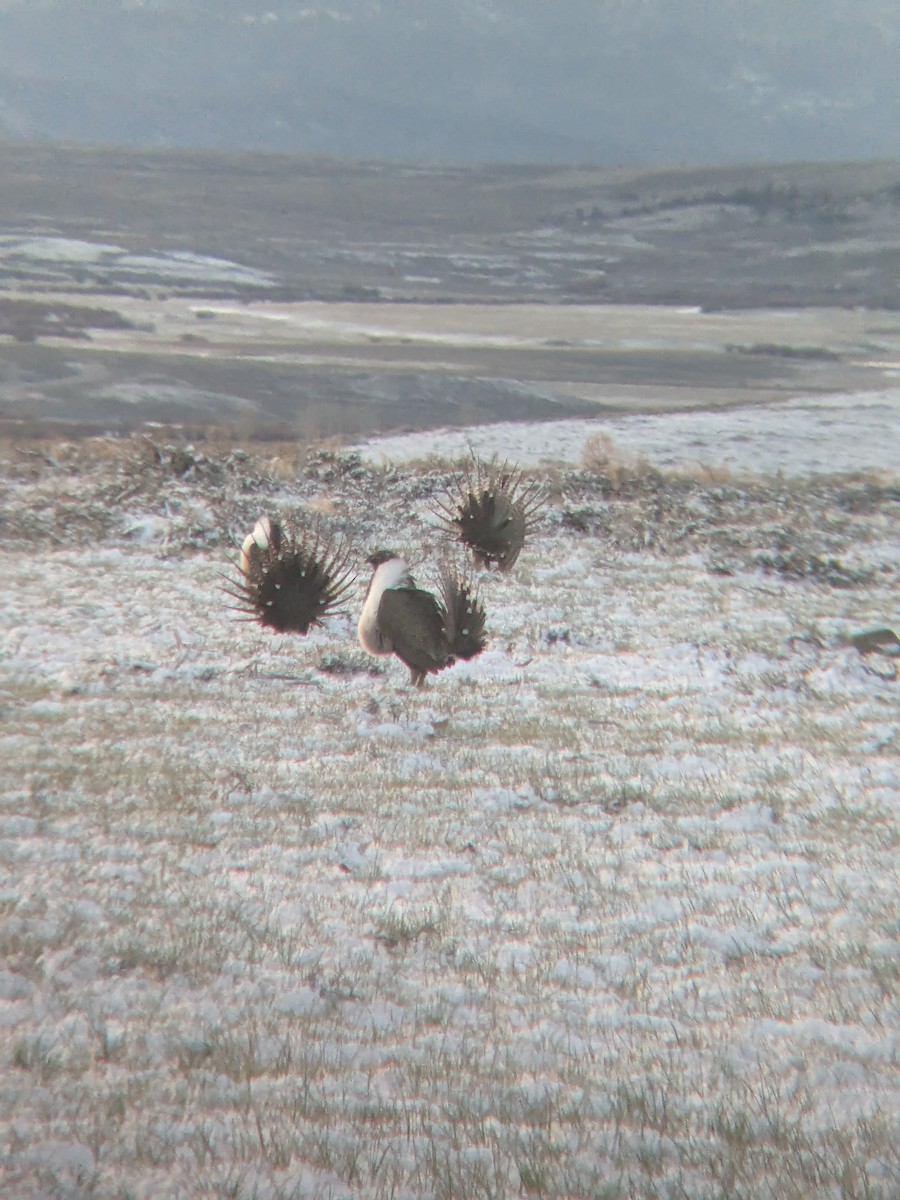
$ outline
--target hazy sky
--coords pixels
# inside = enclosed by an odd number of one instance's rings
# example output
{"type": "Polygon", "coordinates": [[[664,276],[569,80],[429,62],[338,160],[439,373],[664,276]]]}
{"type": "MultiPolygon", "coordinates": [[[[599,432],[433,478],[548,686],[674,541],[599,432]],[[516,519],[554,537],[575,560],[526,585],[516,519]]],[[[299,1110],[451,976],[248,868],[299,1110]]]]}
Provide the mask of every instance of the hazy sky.
{"type": "Polygon", "coordinates": [[[447,161],[525,161],[660,162],[900,157],[900,0],[553,0],[334,0],[328,5],[309,0],[0,0],[0,136],[160,145],[208,146],[447,161]]]}

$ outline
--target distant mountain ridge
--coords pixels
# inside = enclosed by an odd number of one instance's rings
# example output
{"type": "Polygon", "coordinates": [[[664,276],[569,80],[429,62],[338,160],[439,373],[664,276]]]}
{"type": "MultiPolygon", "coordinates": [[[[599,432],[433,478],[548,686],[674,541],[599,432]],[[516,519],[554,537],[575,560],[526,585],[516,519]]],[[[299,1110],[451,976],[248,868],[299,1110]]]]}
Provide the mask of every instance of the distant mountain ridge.
{"type": "Polygon", "coordinates": [[[394,0],[391,4],[365,0],[262,0],[0,0],[0,137],[256,150],[450,162],[527,161],[644,163],[900,158],[900,18],[896,0],[742,0],[681,0],[560,0],[551,6],[537,0],[394,0]]]}

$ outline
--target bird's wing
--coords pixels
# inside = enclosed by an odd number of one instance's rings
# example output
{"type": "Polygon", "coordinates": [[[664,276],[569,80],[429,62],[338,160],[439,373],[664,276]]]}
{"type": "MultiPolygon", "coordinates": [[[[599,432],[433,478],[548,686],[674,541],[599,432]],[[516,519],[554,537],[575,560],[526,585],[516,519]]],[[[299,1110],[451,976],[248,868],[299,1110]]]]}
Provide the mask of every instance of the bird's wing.
{"type": "Polygon", "coordinates": [[[523,547],[527,527],[526,515],[522,507],[502,494],[497,499],[493,529],[498,552],[498,562],[502,570],[509,570],[517,559],[523,547]]]}
{"type": "Polygon", "coordinates": [[[435,672],[448,665],[450,658],[444,627],[444,614],[435,597],[429,592],[412,588],[390,588],[385,590],[378,608],[378,626],[393,647],[395,654],[413,670],[420,672],[435,672]]]}

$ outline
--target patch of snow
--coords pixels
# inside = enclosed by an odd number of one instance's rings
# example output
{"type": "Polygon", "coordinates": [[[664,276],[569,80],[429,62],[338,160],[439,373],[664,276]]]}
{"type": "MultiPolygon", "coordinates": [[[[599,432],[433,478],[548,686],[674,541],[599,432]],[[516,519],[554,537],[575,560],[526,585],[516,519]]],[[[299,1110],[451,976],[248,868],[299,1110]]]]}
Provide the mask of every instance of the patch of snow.
{"type": "Polygon", "coordinates": [[[726,468],[740,474],[783,474],[796,477],[825,473],[896,469],[895,445],[900,443],[900,388],[869,393],[797,398],[783,403],[714,411],[697,411],[650,415],[628,415],[543,422],[512,422],[479,426],[465,430],[441,430],[368,439],[355,448],[367,462],[400,464],[424,460],[433,455],[452,459],[465,458],[471,451],[488,458],[495,455],[529,467],[540,464],[581,465],[590,439],[599,433],[611,437],[614,458],[636,456],[664,469],[726,468]]]}
{"type": "Polygon", "coordinates": [[[202,283],[212,285],[229,284],[255,288],[269,288],[276,282],[273,277],[263,272],[227,260],[185,251],[162,252],[155,254],[133,254],[116,244],[53,236],[30,238],[7,237],[0,237],[0,262],[20,270],[33,265],[65,272],[67,268],[90,269],[92,277],[107,282],[150,279],[171,284],[202,283]]]}
{"type": "Polygon", "coordinates": [[[770,832],[775,813],[770,806],[757,804],[750,804],[741,806],[723,813],[716,821],[716,825],[720,828],[731,832],[744,832],[748,833],[765,832],[770,832]]]}

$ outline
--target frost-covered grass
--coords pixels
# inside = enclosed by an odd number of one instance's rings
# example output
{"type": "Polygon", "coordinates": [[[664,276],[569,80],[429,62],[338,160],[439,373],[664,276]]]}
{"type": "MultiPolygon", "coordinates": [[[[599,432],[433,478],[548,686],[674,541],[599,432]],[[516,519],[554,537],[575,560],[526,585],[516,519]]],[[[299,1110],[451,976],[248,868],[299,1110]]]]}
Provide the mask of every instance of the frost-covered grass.
{"type": "Polygon", "coordinates": [[[14,1197],[681,1197],[890,1198],[898,1191],[897,685],[888,659],[857,653],[849,636],[897,620],[898,487],[886,478],[714,481],[634,469],[557,471],[547,477],[548,515],[509,579],[483,579],[491,639],[486,654],[410,690],[400,663],[371,663],[356,650],[353,618],[337,618],[307,639],[281,640],[234,620],[220,591],[228,540],[262,510],[322,512],[367,550],[377,540],[433,562],[441,546],[427,512],[449,469],[440,463],[402,475],[329,453],[278,461],[219,452],[192,457],[101,443],[5,460],[0,615],[0,1082],[5,1194],[14,1197]]]}

